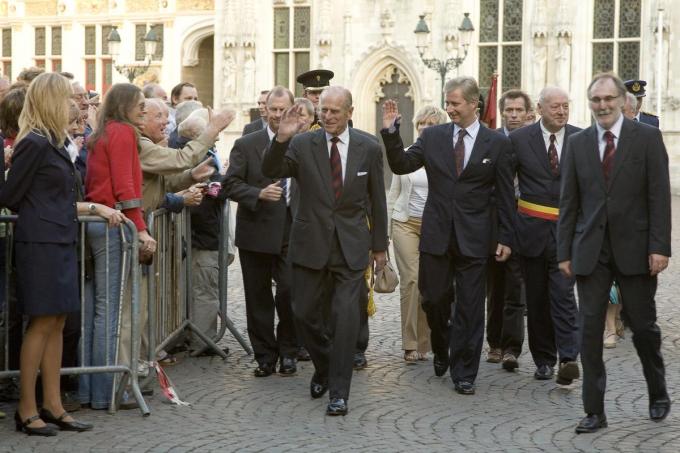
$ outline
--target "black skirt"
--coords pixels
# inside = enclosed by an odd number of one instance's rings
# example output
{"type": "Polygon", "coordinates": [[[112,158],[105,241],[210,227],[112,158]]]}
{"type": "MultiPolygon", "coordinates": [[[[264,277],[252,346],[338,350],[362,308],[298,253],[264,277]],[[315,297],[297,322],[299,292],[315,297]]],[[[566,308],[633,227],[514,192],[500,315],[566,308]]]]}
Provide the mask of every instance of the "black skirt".
{"type": "Polygon", "coordinates": [[[16,280],[18,304],[21,313],[30,316],[53,315],[72,313],[80,310],[78,283],[77,249],[75,243],[69,244],[35,243],[16,241],[15,246],[16,280]]]}

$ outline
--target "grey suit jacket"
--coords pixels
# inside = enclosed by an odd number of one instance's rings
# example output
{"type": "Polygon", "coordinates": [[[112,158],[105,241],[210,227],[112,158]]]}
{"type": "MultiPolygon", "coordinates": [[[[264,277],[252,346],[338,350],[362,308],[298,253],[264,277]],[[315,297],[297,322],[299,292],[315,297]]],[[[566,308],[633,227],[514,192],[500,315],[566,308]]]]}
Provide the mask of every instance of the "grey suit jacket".
{"type": "Polygon", "coordinates": [[[242,136],[244,136],[253,132],[256,132],[260,130],[265,129],[265,124],[263,118],[259,118],[245,125],[244,130],[243,128],[242,136]]]}
{"type": "Polygon", "coordinates": [[[648,274],[648,254],[671,255],[671,206],[668,157],[660,131],[653,127],[624,118],[609,183],[605,184],[597,141],[597,130],[595,125],[570,136],[561,168],[562,173],[557,260],[561,261],[572,260],[572,271],[579,275],[589,275],[594,269],[599,257],[607,227],[614,261],[622,274],[627,275],[648,274]]]}
{"type": "Polygon", "coordinates": [[[324,129],[297,135],[290,142],[281,144],[274,140],[263,158],[262,172],[272,178],[292,176],[298,184],[299,204],[294,214],[289,247],[289,256],[293,263],[313,269],[321,269],[327,264],[336,231],[348,267],[354,271],[368,267],[368,250],[383,251],[387,250],[387,214],[381,150],[377,140],[368,137],[365,133],[350,128],[350,138],[342,194],[336,202],[332,187],[330,161],[324,129]],[[370,215],[371,221],[371,230],[366,222],[370,215]]]}

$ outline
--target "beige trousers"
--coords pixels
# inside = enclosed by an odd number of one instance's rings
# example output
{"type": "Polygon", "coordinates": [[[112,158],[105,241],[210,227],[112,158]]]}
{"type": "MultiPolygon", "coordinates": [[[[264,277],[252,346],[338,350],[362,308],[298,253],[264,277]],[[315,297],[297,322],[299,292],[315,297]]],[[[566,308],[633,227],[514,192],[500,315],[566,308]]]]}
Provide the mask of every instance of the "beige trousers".
{"type": "Polygon", "coordinates": [[[416,350],[422,353],[430,352],[430,331],[425,314],[421,305],[422,299],[418,287],[419,255],[419,248],[421,225],[421,218],[409,217],[408,221],[402,222],[392,219],[392,234],[395,257],[400,279],[401,325],[402,329],[402,349],[407,350],[416,350]]]}

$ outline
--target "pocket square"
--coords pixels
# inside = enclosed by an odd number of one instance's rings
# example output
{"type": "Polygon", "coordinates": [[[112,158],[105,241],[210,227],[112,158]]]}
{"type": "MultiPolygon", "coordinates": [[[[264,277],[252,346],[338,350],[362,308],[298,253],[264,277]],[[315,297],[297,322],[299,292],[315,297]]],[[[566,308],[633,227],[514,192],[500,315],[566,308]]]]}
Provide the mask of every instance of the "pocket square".
{"type": "Polygon", "coordinates": [[[489,164],[491,163],[491,159],[489,158],[485,158],[482,160],[482,164],[489,164]]]}
{"type": "Polygon", "coordinates": [[[363,176],[367,175],[367,172],[361,172],[361,171],[357,173],[357,176],[363,176]]]}

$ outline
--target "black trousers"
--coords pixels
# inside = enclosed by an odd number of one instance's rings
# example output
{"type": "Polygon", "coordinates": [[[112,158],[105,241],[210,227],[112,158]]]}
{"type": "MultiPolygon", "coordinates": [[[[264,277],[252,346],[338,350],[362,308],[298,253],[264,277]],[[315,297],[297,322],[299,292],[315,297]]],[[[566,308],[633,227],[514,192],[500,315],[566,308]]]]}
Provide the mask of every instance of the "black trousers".
{"type": "Polygon", "coordinates": [[[239,256],[242,270],[246,303],[246,313],[249,338],[254,351],[256,361],[260,364],[274,363],[279,356],[286,357],[295,357],[297,349],[296,335],[291,306],[290,275],[290,267],[284,254],[276,255],[249,251],[239,248],[239,256]],[[275,310],[279,320],[275,335],[274,329],[275,310]],[[272,278],[276,283],[276,295],[272,290],[272,278]]]}
{"type": "Polygon", "coordinates": [[[547,365],[553,367],[557,362],[558,355],[560,362],[573,361],[577,359],[579,348],[579,330],[577,316],[578,310],[574,296],[574,279],[565,277],[559,270],[556,258],[556,238],[552,237],[543,254],[537,257],[522,257],[526,289],[527,313],[529,348],[536,366],[547,365]]]}
{"type": "MultiPolygon", "coordinates": [[[[661,332],[657,322],[655,300],[657,277],[653,277],[648,274],[636,275],[622,275],[612,257],[608,259],[600,260],[591,274],[584,276],[577,276],[580,308],[579,312],[581,325],[581,359],[583,371],[583,382],[582,395],[585,413],[603,413],[606,384],[606,372],[602,356],[603,352],[603,333],[610,288],[615,279],[620,287],[624,318],[633,333],[633,342],[641,362],[647,386],[650,403],[669,401],[666,384],[664,362],[661,353],[661,332]]],[[[601,256],[608,256],[607,250],[601,256]]]]}
{"type": "Polygon", "coordinates": [[[419,267],[419,289],[423,298],[423,308],[426,314],[431,332],[431,341],[433,352],[440,357],[445,357],[448,351],[451,378],[455,382],[463,381],[474,382],[478,371],[484,335],[484,306],[486,278],[487,257],[478,258],[465,256],[460,253],[454,234],[452,234],[447,253],[443,255],[437,255],[421,252],[419,267]]]}
{"type": "Polygon", "coordinates": [[[522,292],[522,280],[520,260],[518,255],[513,253],[506,262],[498,262],[492,257],[488,260],[487,283],[487,313],[486,338],[490,348],[497,348],[505,352],[509,352],[517,357],[521,354],[524,337],[524,317],[525,303],[522,292]]]}
{"type": "Polygon", "coordinates": [[[367,311],[368,307],[368,290],[365,283],[360,293],[360,324],[358,336],[356,344],[356,353],[363,353],[367,350],[369,339],[369,330],[368,315],[367,311]]]}
{"type": "Polygon", "coordinates": [[[349,398],[353,369],[353,362],[359,330],[361,305],[361,294],[366,288],[364,276],[365,269],[353,270],[348,268],[338,241],[335,235],[328,263],[321,269],[313,269],[293,264],[293,312],[301,335],[314,364],[317,373],[323,378],[328,377],[330,398],[349,398]]]}

